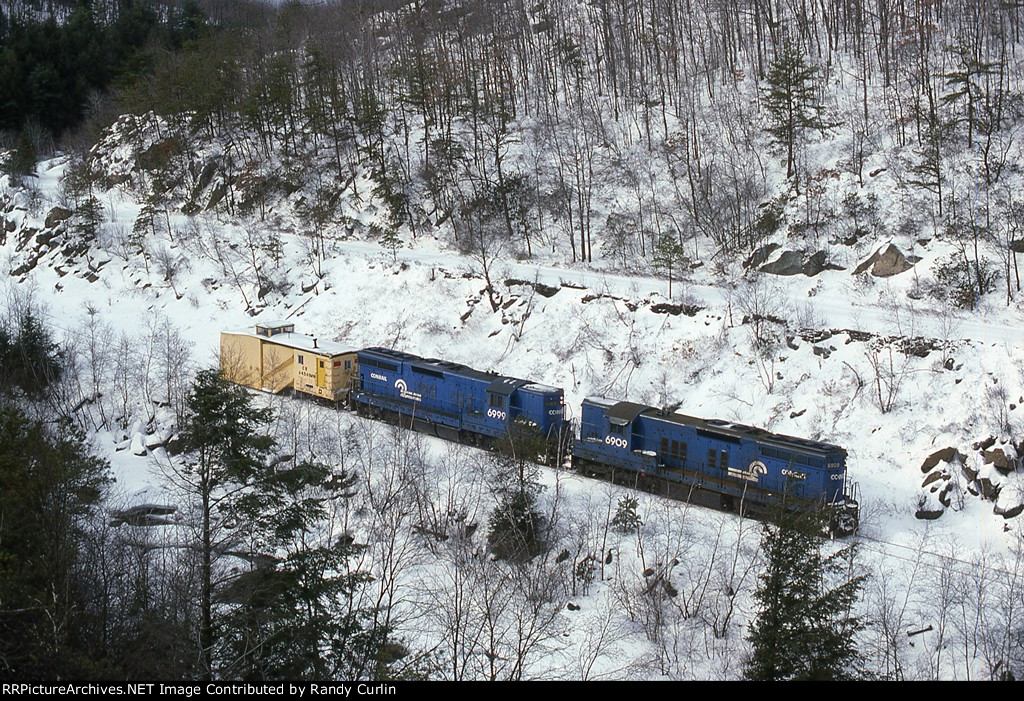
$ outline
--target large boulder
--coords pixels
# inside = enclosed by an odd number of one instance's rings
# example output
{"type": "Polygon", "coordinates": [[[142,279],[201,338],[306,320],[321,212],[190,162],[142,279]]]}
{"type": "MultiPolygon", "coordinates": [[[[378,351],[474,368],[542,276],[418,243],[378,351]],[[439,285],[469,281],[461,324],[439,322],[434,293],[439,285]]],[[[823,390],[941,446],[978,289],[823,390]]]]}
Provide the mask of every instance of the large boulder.
{"type": "Polygon", "coordinates": [[[880,247],[867,259],[857,266],[853,274],[859,274],[870,270],[871,274],[877,277],[890,277],[911,269],[921,258],[914,256],[907,258],[892,242],[880,247]]]}
{"type": "Polygon", "coordinates": [[[766,273],[784,276],[789,276],[803,273],[804,255],[802,251],[786,251],[782,251],[780,255],[770,262],[766,262],[760,266],[759,270],[766,273]]]}
{"type": "Polygon", "coordinates": [[[778,246],[773,243],[756,251],[747,261],[748,267],[754,267],[762,272],[784,276],[791,276],[801,274],[812,277],[827,269],[840,269],[842,268],[828,263],[826,251],[818,251],[810,255],[801,250],[783,250],[778,253],[778,246]]]}
{"type": "Polygon", "coordinates": [[[780,245],[776,243],[770,243],[756,249],[747,260],[744,264],[745,267],[757,269],[767,261],[775,251],[779,249],[780,245]]]}

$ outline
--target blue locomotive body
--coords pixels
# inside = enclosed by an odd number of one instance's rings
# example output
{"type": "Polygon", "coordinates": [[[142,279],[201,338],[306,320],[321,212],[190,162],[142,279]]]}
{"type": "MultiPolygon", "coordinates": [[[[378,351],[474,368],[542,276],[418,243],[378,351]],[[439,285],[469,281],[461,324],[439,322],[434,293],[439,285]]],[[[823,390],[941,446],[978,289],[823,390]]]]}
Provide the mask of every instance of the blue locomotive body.
{"type": "Polygon", "coordinates": [[[497,438],[507,433],[511,421],[534,426],[543,436],[552,439],[561,435],[564,427],[564,395],[561,389],[472,369],[460,364],[425,358],[383,348],[370,348],[358,352],[359,377],[352,398],[357,407],[395,414],[408,420],[416,428],[451,439],[461,439],[477,437],[497,438]]]}
{"type": "Polygon", "coordinates": [[[834,532],[846,533],[856,527],[858,507],[846,484],[846,450],[831,444],[770,433],[762,429],[714,419],[707,420],[660,411],[652,407],[628,402],[617,402],[589,397],[582,405],[580,436],[574,440],[572,455],[575,468],[602,474],[623,473],[637,483],[656,479],[670,495],[711,506],[753,514],[764,513],[785,498],[789,505],[832,509],[834,532]]]}

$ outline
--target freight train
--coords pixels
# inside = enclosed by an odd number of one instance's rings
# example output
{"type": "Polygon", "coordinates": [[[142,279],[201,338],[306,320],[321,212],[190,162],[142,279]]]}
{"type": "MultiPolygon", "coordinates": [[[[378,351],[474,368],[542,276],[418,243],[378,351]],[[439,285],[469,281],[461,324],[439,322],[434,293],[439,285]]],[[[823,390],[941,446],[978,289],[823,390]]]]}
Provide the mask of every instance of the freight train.
{"type": "Polygon", "coordinates": [[[232,381],[275,393],[287,389],[344,404],[360,413],[400,421],[413,428],[451,440],[486,445],[507,434],[512,426],[528,427],[544,438],[552,455],[569,455],[572,467],[579,472],[708,506],[762,518],[778,508],[827,509],[832,534],[851,535],[860,524],[856,485],[847,479],[847,451],[833,444],[777,434],[759,428],[716,419],[700,419],[631,402],[592,397],[583,401],[578,431],[566,420],[564,390],[539,383],[477,370],[464,365],[383,348],[351,349],[296,333],[292,324],[280,322],[257,326],[255,331],[223,332],[221,340],[222,371],[232,381]]]}

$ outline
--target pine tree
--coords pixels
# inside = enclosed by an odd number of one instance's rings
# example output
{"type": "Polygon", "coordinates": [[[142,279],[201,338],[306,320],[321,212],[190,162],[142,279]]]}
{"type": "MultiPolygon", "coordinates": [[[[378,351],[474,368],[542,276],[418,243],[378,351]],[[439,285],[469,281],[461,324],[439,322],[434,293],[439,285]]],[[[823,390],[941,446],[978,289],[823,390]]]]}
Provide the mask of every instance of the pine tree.
{"type": "Polygon", "coordinates": [[[103,665],[103,650],[93,622],[84,611],[95,594],[85,587],[81,573],[87,519],[97,511],[105,485],[109,481],[107,464],[90,453],[83,433],[67,425],[57,426],[28,418],[22,411],[11,406],[0,406],[0,677],[4,679],[83,679],[111,674],[103,665]]]}
{"type": "Polygon", "coordinates": [[[377,674],[374,663],[388,633],[371,626],[372,612],[353,607],[353,595],[369,577],[349,570],[347,561],[358,549],[323,530],[329,501],[346,495],[354,480],[319,463],[290,463],[274,457],[275,441],[267,432],[273,412],[253,406],[249,392],[227,381],[218,371],[208,370],[197,375],[180,435],[185,457],[171,475],[193,500],[197,551],[201,561],[199,630],[201,671],[208,679],[217,676],[255,680],[294,678],[364,678],[377,674]]]}
{"type": "Polygon", "coordinates": [[[59,381],[63,373],[63,352],[53,340],[49,331],[40,321],[36,313],[28,308],[16,314],[15,327],[11,329],[0,327],[0,396],[15,394],[16,389],[28,397],[35,399],[42,398],[51,386],[59,381]]]}
{"type": "Polygon", "coordinates": [[[684,247],[673,233],[665,232],[660,237],[654,247],[654,256],[652,262],[655,269],[667,275],[669,284],[668,293],[670,299],[672,295],[672,286],[674,272],[685,266],[689,260],[684,247]]]}
{"type": "Polygon", "coordinates": [[[538,507],[538,500],[544,486],[539,482],[539,468],[535,462],[547,450],[543,438],[535,428],[512,420],[506,435],[497,443],[495,456],[497,470],[494,488],[499,497],[499,502],[490,518],[488,542],[492,552],[500,558],[519,561],[530,559],[544,550],[544,519],[538,507]]]}
{"type": "Polygon", "coordinates": [[[785,512],[774,523],[763,526],[762,546],[767,562],[755,595],[759,610],[747,637],[753,649],[745,666],[744,675],[749,680],[835,680],[850,679],[857,675],[861,657],[856,648],[855,636],[865,625],[851,611],[859,596],[864,577],[851,572],[855,553],[853,545],[830,555],[823,554],[820,518],[785,512]]]}
{"type": "Polygon", "coordinates": [[[819,101],[820,79],[818,67],[807,64],[803,55],[793,44],[787,42],[780,49],[766,76],[767,85],[762,88],[765,107],[769,113],[771,123],[766,129],[776,143],[785,148],[787,157],[787,178],[792,177],[795,171],[795,151],[797,139],[802,131],[809,129],[823,133],[837,125],[826,121],[825,108],[819,101]]]}
{"type": "Polygon", "coordinates": [[[174,464],[170,476],[193,502],[197,551],[200,559],[199,598],[199,637],[201,674],[212,680],[215,671],[214,654],[216,639],[214,619],[214,596],[219,580],[217,569],[224,552],[234,548],[246,531],[230,519],[239,501],[262,475],[273,441],[264,431],[271,418],[270,410],[252,407],[248,393],[222,377],[218,371],[209,370],[198,373],[190,396],[185,420],[179,434],[185,458],[180,464],[174,464]]]}
{"type": "Polygon", "coordinates": [[[355,476],[334,473],[327,465],[307,461],[290,468],[277,467],[265,498],[252,499],[236,514],[248,511],[257,524],[251,533],[263,532],[248,553],[249,559],[264,563],[244,573],[230,585],[225,597],[235,605],[219,620],[219,656],[232,662],[224,672],[227,676],[255,680],[305,679],[309,680],[362,679],[377,677],[379,653],[386,643],[389,631],[373,624],[373,610],[355,607],[354,601],[359,589],[371,579],[367,573],[350,570],[348,561],[362,549],[345,538],[336,538],[315,528],[327,518],[327,500],[354,496],[355,476]]]}

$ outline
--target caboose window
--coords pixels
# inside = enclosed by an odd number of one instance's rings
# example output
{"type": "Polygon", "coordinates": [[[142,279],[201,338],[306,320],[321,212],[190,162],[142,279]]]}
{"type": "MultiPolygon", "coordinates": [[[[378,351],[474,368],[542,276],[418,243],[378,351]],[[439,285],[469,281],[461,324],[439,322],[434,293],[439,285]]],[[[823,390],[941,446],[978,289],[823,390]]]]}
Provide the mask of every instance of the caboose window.
{"type": "Polygon", "coordinates": [[[299,365],[303,365],[304,363],[304,359],[302,354],[298,355],[298,363],[299,365]]]}

